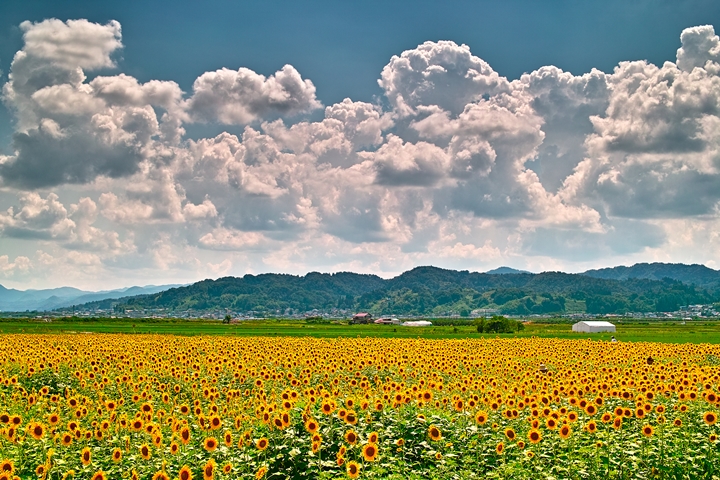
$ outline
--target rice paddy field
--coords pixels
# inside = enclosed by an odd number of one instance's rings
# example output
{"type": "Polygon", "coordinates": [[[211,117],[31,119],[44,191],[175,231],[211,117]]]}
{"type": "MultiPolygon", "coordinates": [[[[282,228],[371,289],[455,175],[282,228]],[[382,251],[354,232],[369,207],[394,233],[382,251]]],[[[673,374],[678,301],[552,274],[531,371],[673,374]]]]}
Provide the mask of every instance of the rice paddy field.
{"type": "Polygon", "coordinates": [[[516,335],[484,336],[454,327],[412,331],[413,337],[401,337],[386,326],[370,326],[345,334],[351,326],[318,326],[320,336],[303,332],[264,331],[268,324],[256,324],[256,336],[231,325],[214,335],[202,329],[219,328],[218,324],[195,323],[196,332],[168,331],[181,328],[173,323],[134,323],[135,333],[92,332],[99,324],[47,325],[0,321],[0,479],[283,479],[388,478],[392,479],[553,478],[717,478],[720,474],[720,423],[720,346],[715,325],[657,326],[652,342],[646,325],[618,329],[619,343],[606,342],[610,335],[569,334],[569,325],[533,326],[516,335]]]}

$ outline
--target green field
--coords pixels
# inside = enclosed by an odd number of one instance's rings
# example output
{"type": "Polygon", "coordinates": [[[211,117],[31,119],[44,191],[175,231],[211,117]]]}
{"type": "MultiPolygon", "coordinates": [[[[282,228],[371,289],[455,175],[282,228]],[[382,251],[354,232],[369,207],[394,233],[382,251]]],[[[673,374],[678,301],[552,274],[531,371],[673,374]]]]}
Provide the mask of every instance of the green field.
{"type": "MultiPolygon", "coordinates": [[[[152,319],[55,319],[51,322],[34,319],[0,319],[0,334],[15,333],[135,333],[140,334],[147,333],[181,335],[291,336],[341,337],[454,338],[506,338],[521,337],[586,338],[609,341],[612,334],[607,333],[589,334],[572,333],[570,323],[531,323],[526,325],[524,330],[515,334],[479,334],[471,325],[455,326],[407,327],[391,325],[348,325],[344,322],[316,324],[298,320],[276,319],[246,321],[228,325],[216,320],[152,319]]],[[[688,321],[683,325],[678,322],[618,323],[615,337],[620,341],[682,343],[720,343],[720,321],[688,321]]]]}

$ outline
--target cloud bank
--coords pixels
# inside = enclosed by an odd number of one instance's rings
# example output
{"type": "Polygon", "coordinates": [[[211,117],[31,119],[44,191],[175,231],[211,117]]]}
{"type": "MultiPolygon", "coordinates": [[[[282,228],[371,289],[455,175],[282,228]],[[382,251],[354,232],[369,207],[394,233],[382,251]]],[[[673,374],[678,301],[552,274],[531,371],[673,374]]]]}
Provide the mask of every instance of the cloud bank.
{"type": "Polygon", "coordinates": [[[611,72],[593,71],[576,76],[549,65],[509,81],[467,47],[450,41],[426,42],[391,58],[378,77],[385,98],[375,104],[346,100],[322,109],[313,83],[289,64],[268,77],[245,68],[202,73],[186,93],[174,81],[142,81],[117,71],[116,59],[122,47],[121,24],[52,19],[37,23],[23,22],[24,46],[15,55],[1,98],[16,120],[11,154],[0,158],[0,234],[17,254],[0,256],[0,270],[7,280],[49,282],[54,273],[73,268],[76,283],[101,278],[193,280],[207,276],[263,271],[350,270],[392,274],[422,263],[477,270],[507,264],[534,270],[560,268],[571,270],[635,260],[693,261],[720,267],[720,147],[720,42],[711,25],[683,30],[676,58],[659,66],[643,61],[622,62],[611,72]],[[241,127],[241,135],[222,133],[212,138],[188,139],[184,127],[198,123],[241,127]]]}

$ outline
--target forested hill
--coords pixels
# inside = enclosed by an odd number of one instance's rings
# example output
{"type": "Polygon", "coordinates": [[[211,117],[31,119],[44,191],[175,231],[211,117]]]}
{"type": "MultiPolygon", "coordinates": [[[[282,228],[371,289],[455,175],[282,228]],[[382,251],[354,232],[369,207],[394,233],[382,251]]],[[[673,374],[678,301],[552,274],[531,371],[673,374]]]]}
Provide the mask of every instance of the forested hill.
{"type": "Polygon", "coordinates": [[[682,264],[656,263],[639,263],[629,267],[621,266],[587,271],[583,274],[597,278],[623,280],[635,278],[657,280],[668,278],[712,290],[720,290],[720,271],[709,268],[703,265],[695,264],[690,265],[682,264]]]}
{"type": "Polygon", "coordinates": [[[559,272],[507,274],[474,273],[429,267],[418,267],[386,281],[378,276],[349,273],[323,274],[314,272],[303,276],[279,274],[247,275],[241,278],[231,277],[202,281],[185,287],[175,288],[156,294],[125,298],[118,301],[118,308],[161,308],[180,311],[187,310],[227,309],[236,312],[256,312],[260,314],[285,314],[290,308],[295,314],[312,310],[328,311],[334,309],[398,315],[439,315],[451,313],[466,315],[476,309],[493,309],[506,314],[540,314],[574,312],[615,313],[661,311],[675,311],[682,305],[720,302],[720,295],[712,291],[667,278],[660,280],[633,278],[622,280],[599,278],[583,274],[568,274],[559,272]]]}

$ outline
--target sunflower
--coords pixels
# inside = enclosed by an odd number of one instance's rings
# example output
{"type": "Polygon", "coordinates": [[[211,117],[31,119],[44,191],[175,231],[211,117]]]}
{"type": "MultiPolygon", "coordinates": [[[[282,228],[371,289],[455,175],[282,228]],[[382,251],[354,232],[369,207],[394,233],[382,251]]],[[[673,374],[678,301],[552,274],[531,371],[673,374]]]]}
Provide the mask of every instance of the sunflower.
{"type": "Polygon", "coordinates": [[[345,440],[348,444],[353,445],[357,442],[358,438],[356,433],[352,430],[349,430],[345,433],[344,438],[345,440]]]}
{"type": "Polygon", "coordinates": [[[717,415],[713,412],[708,411],[704,413],[703,418],[704,422],[709,425],[713,425],[716,423],[717,419],[717,415]]]}
{"type": "Polygon", "coordinates": [[[65,432],[67,433],[62,434],[61,437],[61,444],[64,446],[70,446],[73,440],[73,436],[69,433],[65,432]]]}
{"type": "Polygon", "coordinates": [[[268,439],[264,437],[262,437],[256,441],[256,446],[260,451],[264,450],[268,447],[269,443],[268,439]]]}
{"type": "Polygon", "coordinates": [[[180,437],[181,441],[185,446],[189,443],[191,437],[190,430],[186,425],[185,427],[181,428],[180,431],[180,437]]]}
{"type": "Polygon", "coordinates": [[[359,476],[361,467],[358,463],[354,461],[351,461],[347,463],[347,465],[346,469],[347,475],[351,478],[358,478],[359,476]]]}
{"type": "Polygon", "coordinates": [[[505,446],[503,442],[499,442],[496,447],[496,452],[498,455],[502,454],[505,448],[505,446]]]}
{"type": "Polygon", "coordinates": [[[210,419],[210,427],[212,430],[216,430],[222,427],[222,423],[221,419],[217,416],[212,416],[210,419]]]}
{"type": "Polygon", "coordinates": [[[617,430],[621,428],[623,423],[623,417],[619,416],[618,416],[614,418],[613,423],[613,428],[617,430]]]}
{"type": "Polygon", "coordinates": [[[355,425],[357,422],[358,417],[357,416],[356,412],[352,410],[349,410],[345,416],[345,422],[350,425],[355,425]]]}
{"type": "Polygon", "coordinates": [[[141,456],[146,460],[150,459],[151,455],[151,451],[149,446],[147,444],[143,444],[139,449],[141,456]]]}
{"type": "Polygon", "coordinates": [[[28,430],[31,435],[34,439],[39,440],[45,435],[45,427],[40,423],[32,423],[28,425],[28,430]]]}
{"type": "Polygon", "coordinates": [[[317,421],[311,418],[305,422],[305,428],[310,434],[317,432],[319,428],[319,425],[317,421]]]}
{"type": "Polygon", "coordinates": [[[203,468],[203,480],[210,480],[214,479],[215,470],[216,466],[216,463],[214,459],[210,459],[205,465],[203,468]]]}
{"type": "MultiPolygon", "coordinates": [[[[40,477],[44,477],[47,473],[47,469],[45,464],[41,464],[37,466],[35,470],[35,474],[40,477]]],[[[93,480],[95,480],[95,477],[93,477],[93,480]]]]}
{"type": "Polygon", "coordinates": [[[90,464],[92,456],[91,451],[89,447],[86,447],[81,450],[81,455],[80,455],[82,463],[82,464],[86,466],[90,464]]]}
{"type": "Polygon", "coordinates": [[[372,462],[376,460],[378,454],[378,450],[377,445],[372,443],[368,443],[363,446],[362,449],[363,458],[368,462],[372,462]]]}
{"type": "Polygon", "coordinates": [[[431,425],[428,430],[428,433],[432,441],[438,441],[442,439],[442,434],[439,429],[439,428],[433,425],[431,425]]]}
{"type": "Polygon", "coordinates": [[[551,417],[547,419],[546,424],[547,428],[553,430],[557,428],[557,421],[555,418],[551,417]]]}
{"type": "Polygon", "coordinates": [[[233,441],[232,434],[231,432],[226,430],[223,435],[224,444],[228,447],[230,447],[233,445],[233,441]]]}
{"type": "Polygon", "coordinates": [[[371,443],[378,443],[379,436],[377,432],[371,432],[368,436],[368,442],[371,443]]]}
{"type": "Polygon", "coordinates": [[[216,449],[218,445],[218,440],[213,437],[209,437],[204,440],[203,447],[207,452],[212,452],[216,449]]]}
{"type": "Polygon", "coordinates": [[[266,477],[265,476],[267,472],[267,468],[266,466],[262,466],[256,471],[255,476],[256,480],[258,480],[264,477],[266,477]]]}
{"type": "Polygon", "coordinates": [[[170,445],[170,450],[171,454],[175,455],[176,454],[179,452],[179,445],[177,442],[173,441],[170,445]]]}
{"type": "Polygon", "coordinates": [[[572,431],[569,425],[563,425],[559,430],[559,434],[560,438],[565,439],[569,438],[571,436],[572,432],[572,431]]]}
{"type": "Polygon", "coordinates": [[[0,472],[5,473],[13,474],[15,470],[14,462],[12,460],[8,459],[3,459],[0,463],[0,472]]]}
{"type": "Polygon", "coordinates": [[[117,448],[114,448],[111,455],[112,459],[113,462],[117,463],[121,461],[122,459],[122,453],[121,449],[116,447],[117,448]]]}
{"type": "Polygon", "coordinates": [[[152,480],[170,480],[170,478],[168,474],[166,472],[162,471],[158,471],[153,475],[152,480]]]}
{"type": "Polygon", "coordinates": [[[192,472],[189,466],[188,465],[184,465],[180,470],[178,474],[178,480],[191,480],[193,479],[192,472]]]}
{"type": "Polygon", "coordinates": [[[531,443],[535,444],[539,443],[542,439],[542,435],[540,431],[536,429],[531,429],[528,433],[528,439],[531,443]]]}
{"type": "Polygon", "coordinates": [[[653,435],[654,431],[653,427],[651,425],[647,424],[643,426],[642,430],[642,434],[647,437],[651,437],[653,435]]]}
{"type": "Polygon", "coordinates": [[[478,411],[475,415],[475,420],[477,424],[482,425],[486,423],[487,422],[488,416],[486,412],[482,411],[478,411]]]}
{"type": "Polygon", "coordinates": [[[228,462],[222,467],[223,473],[228,474],[232,471],[233,467],[231,463],[228,462]]]}

